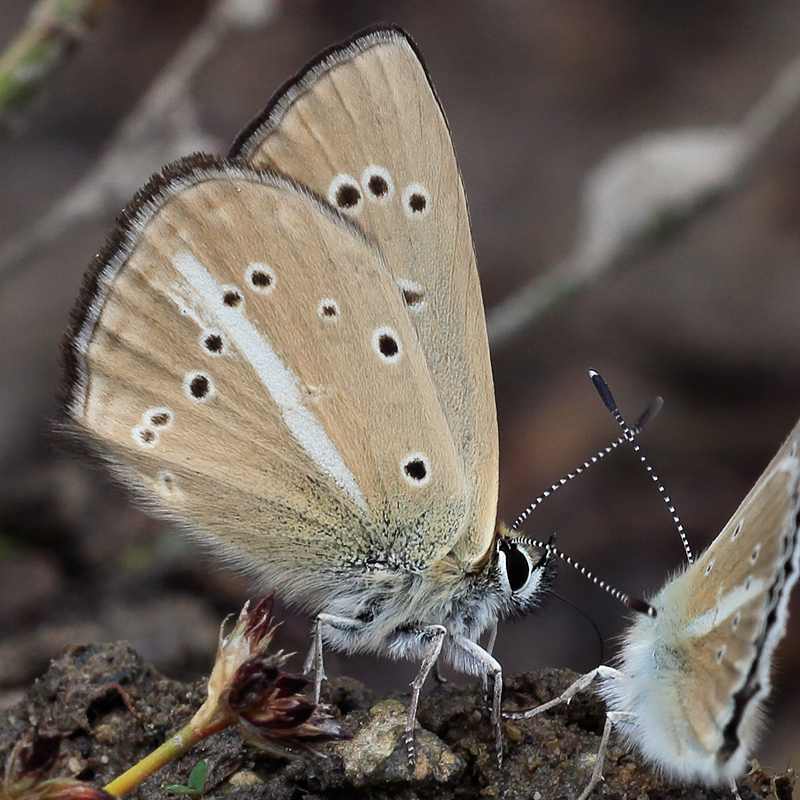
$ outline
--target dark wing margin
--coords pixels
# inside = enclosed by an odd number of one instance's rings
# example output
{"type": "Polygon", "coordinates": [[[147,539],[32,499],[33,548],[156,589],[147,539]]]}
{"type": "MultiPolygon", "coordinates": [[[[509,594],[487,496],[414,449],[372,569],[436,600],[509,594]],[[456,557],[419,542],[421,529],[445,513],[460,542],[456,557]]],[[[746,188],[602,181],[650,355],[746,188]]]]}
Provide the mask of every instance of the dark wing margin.
{"type": "Polygon", "coordinates": [[[408,43],[421,65],[432,93],[438,105],[448,130],[450,126],[438,95],[433,84],[424,58],[414,39],[404,30],[394,23],[379,23],[361,30],[345,40],[325,49],[310,61],[292,77],[285,81],[273,95],[263,110],[238,134],[227,155],[234,159],[250,159],[252,145],[258,145],[258,141],[252,141],[265,128],[270,128],[280,122],[284,104],[288,106],[313,83],[317,75],[327,71],[333,66],[350,58],[354,52],[367,50],[370,46],[401,39],[408,43]]]}

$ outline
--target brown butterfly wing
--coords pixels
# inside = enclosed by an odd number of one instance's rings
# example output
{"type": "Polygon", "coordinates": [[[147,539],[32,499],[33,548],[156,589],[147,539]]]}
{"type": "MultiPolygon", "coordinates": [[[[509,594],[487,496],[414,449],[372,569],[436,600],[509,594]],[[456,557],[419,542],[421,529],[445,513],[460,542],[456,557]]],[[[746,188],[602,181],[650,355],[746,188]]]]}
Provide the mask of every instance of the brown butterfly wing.
{"type": "Polygon", "coordinates": [[[326,590],[319,575],[396,563],[422,570],[452,546],[442,531],[456,535],[471,497],[428,367],[402,300],[380,254],[351,223],[304,190],[283,179],[234,167],[223,161],[193,159],[164,173],[142,191],[92,273],[67,346],[71,378],[67,406],[69,415],[129,485],[160,508],[208,538],[294,599],[319,608],[326,590]],[[428,476],[404,474],[402,464],[408,454],[425,454],[428,476]],[[383,355],[374,332],[388,328],[401,351],[383,355]]]}
{"type": "Polygon", "coordinates": [[[678,643],[685,668],[681,676],[682,697],[688,699],[683,715],[699,740],[705,742],[712,751],[721,748],[722,757],[730,758],[740,746],[750,747],[760,722],[760,703],[768,693],[772,653],[785,631],[789,594],[798,577],[800,493],[800,422],[722,531],[687,571],[663,591],[678,602],[682,610],[678,643]]]}
{"type": "Polygon", "coordinates": [[[485,322],[465,196],[447,123],[423,64],[411,40],[399,29],[384,26],[327,52],[284,87],[235,144],[231,154],[259,168],[276,169],[307,185],[352,217],[381,250],[418,337],[469,486],[469,499],[456,553],[467,564],[482,558],[491,543],[496,515],[498,462],[497,425],[485,322]]]}

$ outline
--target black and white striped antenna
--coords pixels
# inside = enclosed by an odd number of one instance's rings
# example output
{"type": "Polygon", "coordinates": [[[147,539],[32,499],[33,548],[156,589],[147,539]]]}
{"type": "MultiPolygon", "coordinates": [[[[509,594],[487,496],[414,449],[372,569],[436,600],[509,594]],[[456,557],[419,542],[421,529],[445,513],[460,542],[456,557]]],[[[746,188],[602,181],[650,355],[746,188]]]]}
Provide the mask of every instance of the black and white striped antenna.
{"type": "MultiPolygon", "coordinates": [[[[573,471],[566,474],[541,494],[520,514],[511,527],[511,531],[517,531],[539,505],[557,490],[598,462],[622,444],[628,442],[633,442],[635,436],[639,434],[650,421],[656,416],[663,406],[663,399],[657,396],[645,410],[634,426],[630,428],[623,424],[623,434],[598,452],[573,471]]],[[[596,372],[590,370],[593,382],[596,372]]]]}
{"type": "Polygon", "coordinates": [[[632,597],[611,586],[584,567],[578,562],[555,547],[554,543],[555,533],[547,543],[525,537],[526,542],[547,552],[557,557],[573,568],[598,587],[633,610],[651,617],[657,617],[657,611],[648,603],[641,599],[632,597]]]}
{"type": "Polygon", "coordinates": [[[622,438],[630,443],[661,495],[678,530],[689,564],[694,563],[694,557],[681,521],[671,500],[660,480],[649,463],[635,439],[640,429],[641,418],[633,428],[629,427],[622,416],[608,384],[596,370],[590,369],[589,374],[598,393],[606,406],[623,430],[622,438]]]}

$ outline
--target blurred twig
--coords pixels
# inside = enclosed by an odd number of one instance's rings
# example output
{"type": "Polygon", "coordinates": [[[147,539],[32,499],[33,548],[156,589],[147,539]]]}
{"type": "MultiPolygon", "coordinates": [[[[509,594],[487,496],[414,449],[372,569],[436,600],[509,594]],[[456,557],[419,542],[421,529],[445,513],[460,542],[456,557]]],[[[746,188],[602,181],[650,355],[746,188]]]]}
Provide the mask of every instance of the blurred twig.
{"type": "Polygon", "coordinates": [[[25,26],[0,56],[0,128],[13,129],[19,127],[21,115],[44,82],[77,46],[90,27],[96,23],[107,5],[107,0],[39,0],[32,8],[25,26]]]}
{"type": "Polygon", "coordinates": [[[689,129],[670,132],[649,133],[625,143],[612,151],[586,175],[582,188],[582,210],[578,240],[573,250],[562,262],[531,280],[487,312],[487,325],[493,353],[510,344],[543,314],[617,265],[631,249],[663,231],[665,224],[694,219],[709,200],[738,186],[770,142],[780,126],[797,108],[800,101],[800,56],[782,70],[772,87],[738,126],[689,129]]]}
{"type": "Polygon", "coordinates": [[[215,151],[220,144],[202,130],[190,92],[191,85],[199,71],[219,49],[231,33],[237,29],[257,27],[269,23],[277,10],[277,0],[216,0],[198,26],[190,35],[128,116],[123,121],[93,168],[37,222],[8,241],[0,249],[0,281],[32,253],[56,239],[77,223],[97,217],[126,203],[152,172],[164,164],[197,150],[215,151]]]}
{"type": "MultiPolygon", "coordinates": [[[[578,241],[572,252],[559,264],[537,277],[488,312],[487,323],[494,352],[508,344],[548,310],[617,265],[632,247],[663,229],[664,223],[692,219],[710,198],[735,188],[771,140],[781,123],[795,111],[800,101],[800,56],[781,72],[771,89],[738,126],[710,128],[646,134],[618,147],[586,175],[582,188],[583,206],[578,241]]],[[[195,150],[217,150],[219,145],[200,128],[189,92],[192,80],[235,28],[265,25],[276,12],[277,0],[216,0],[203,20],[120,127],[93,169],[39,221],[0,247],[0,281],[39,248],[55,240],[76,223],[98,216],[125,203],[151,172],[159,166],[195,150]]]]}

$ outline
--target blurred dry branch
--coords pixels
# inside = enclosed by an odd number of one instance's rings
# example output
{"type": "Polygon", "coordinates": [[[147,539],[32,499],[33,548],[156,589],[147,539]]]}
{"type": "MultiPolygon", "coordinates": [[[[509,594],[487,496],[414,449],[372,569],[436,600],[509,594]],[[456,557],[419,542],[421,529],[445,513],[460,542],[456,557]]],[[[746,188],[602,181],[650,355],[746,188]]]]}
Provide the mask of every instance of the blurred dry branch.
{"type": "MultiPolygon", "coordinates": [[[[652,239],[668,223],[691,220],[711,199],[739,186],[751,165],[767,147],[779,125],[796,110],[800,98],[800,56],[781,72],[771,89],[739,125],[649,133],[625,143],[608,154],[584,179],[580,230],[574,251],[551,269],[533,279],[486,314],[493,350],[507,346],[546,311],[620,263],[633,246],[652,239]]],[[[195,150],[219,151],[222,145],[201,129],[190,92],[193,79],[236,28],[266,26],[277,11],[277,0],[216,0],[202,20],[127,118],[88,174],[42,218],[0,247],[0,281],[38,249],[56,240],[76,223],[95,218],[125,203],[157,167],[195,150]]]]}
{"type": "Polygon", "coordinates": [[[268,24],[277,11],[277,0],[216,0],[198,25],[128,116],[123,121],[95,165],[75,187],[34,224],[5,243],[0,250],[0,281],[41,247],[56,240],[74,225],[99,216],[126,203],[152,172],[164,164],[197,150],[216,151],[221,144],[202,130],[190,92],[191,84],[199,72],[237,29],[258,27],[268,24]]]}
{"type": "Polygon", "coordinates": [[[800,56],[784,68],[768,92],[739,125],[648,133],[626,142],[609,153],[584,179],[582,189],[582,212],[577,244],[565,260],[531,280],[487,313],[488,334],[494,352],[512,343],[529,326],[558,303],[617,266],[633,247],[652,239],[669,226],[694,219],[709,201],[740,185],[781,124],[796,110],[800,99],[800,56]]]}
{"type": "Polygon", "coordinates": [[[98,20],[108,4],[106,0],[40,0],[32,8],[25,26],[0,56],[0,129],[13,130],[20,128],[23,113],[40,88],[50,76],[76,48],[89,30],[98,20]]]}

